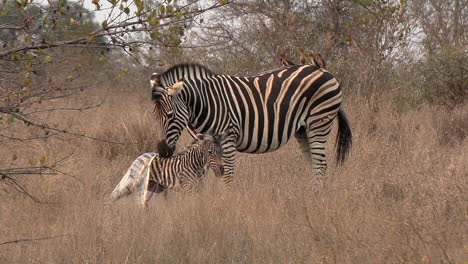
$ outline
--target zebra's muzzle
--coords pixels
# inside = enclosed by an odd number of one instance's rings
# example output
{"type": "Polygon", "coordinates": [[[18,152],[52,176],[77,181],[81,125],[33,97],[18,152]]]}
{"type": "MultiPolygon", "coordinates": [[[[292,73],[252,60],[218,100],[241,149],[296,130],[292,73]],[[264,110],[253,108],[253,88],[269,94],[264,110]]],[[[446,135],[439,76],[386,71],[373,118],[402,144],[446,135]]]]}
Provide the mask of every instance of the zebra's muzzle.
{"type": "Polygon", "coordinates": [[[157,148],[159,155],[164,158],[167,158],[172,156],[175,150],[175,147],[171,147],[163,140],[158,143],[157,148]]]}

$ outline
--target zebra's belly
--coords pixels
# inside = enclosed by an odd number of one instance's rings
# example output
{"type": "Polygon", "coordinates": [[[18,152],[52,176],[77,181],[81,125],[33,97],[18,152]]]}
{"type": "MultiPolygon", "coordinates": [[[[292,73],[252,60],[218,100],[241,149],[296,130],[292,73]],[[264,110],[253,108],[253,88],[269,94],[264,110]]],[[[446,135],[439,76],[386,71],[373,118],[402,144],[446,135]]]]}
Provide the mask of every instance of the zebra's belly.
{"type": "Polygon", "coordinates": [[[278,150],[278,149],[287,144],[287,142],[285,142],[280,145],[272,147],[273,146],[261,146],[257,149],[254,149],[254,150],[239,146],[235,148],[238,152],[254,154],[259,154],[271,152],[278,150]]]}
{"type": "Polygon", "coordinates": [[[280,131],[271,135],[267,133],[258,134],[252,134],[242,138],[238,143],[235,149],[240,152],[247,153],[258,154],[272,152],[278,149],[287,144],[296,133],[299,126],[293,126],[290,131],[280,131]]]}

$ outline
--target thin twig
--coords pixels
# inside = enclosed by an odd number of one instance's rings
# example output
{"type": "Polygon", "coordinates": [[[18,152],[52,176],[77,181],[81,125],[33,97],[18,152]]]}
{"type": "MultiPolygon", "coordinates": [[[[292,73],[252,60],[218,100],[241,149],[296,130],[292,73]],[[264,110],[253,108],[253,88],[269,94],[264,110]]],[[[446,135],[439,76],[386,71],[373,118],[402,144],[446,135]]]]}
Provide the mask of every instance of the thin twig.
{"type": "Polygon", "coordinates": [[[59,235],[57,236],[46,237],[38,238],[23,238],[10,241],[8,241],[0,243],[0,246],[3,245],[17,243],[28,242],[32,242],[44,240],[52,239],[56,238],[70,236],[68,235],[59,235]]]}
{"type": "Polygon", "coordinates": [[[84,134],[73,132],[68,131],[64,129],[59,129],[48,126],[50,125],[45,124],[41,124],[27,119],[20,115],[15,115],[15,118],[27,124],[46,130],[55,131],[61,133],[79,137],[81,137],[94,140],[103,142],[108,143],[123,145],[125,143],[117,142],[96,137],[88,136],[84,134]]]}
{"type": "Polygon", "coordinates": [[[43,204],[45,203],[29,193],[29,192],[14,179],[6,174],[0,172],[0,181],[16,191],[26,196],[32,200],[37,203],[43,204]],[[11,182],[7,182],[8,179],[11,182]]]}

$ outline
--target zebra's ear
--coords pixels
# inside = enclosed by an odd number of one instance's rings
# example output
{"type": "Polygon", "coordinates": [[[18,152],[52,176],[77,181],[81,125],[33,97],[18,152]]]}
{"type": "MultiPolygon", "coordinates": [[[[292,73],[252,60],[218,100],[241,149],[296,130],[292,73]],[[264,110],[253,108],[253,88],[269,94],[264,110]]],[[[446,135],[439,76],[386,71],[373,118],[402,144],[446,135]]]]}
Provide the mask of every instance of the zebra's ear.
{"type": "Polygon", "coordinates": [[[174,96],[178,94],[183,88],[184,83],[183,80],[179,80],[170,87],[167,90],[169,96],[174,96]]]}
{"type": "Polygon", "coordinates": [[[160,86],[160,75],[156,73],[153,73],[150,80],[150,86],[152,90],[153,98],[153,100],[157,99],[155,98],[161,95],[159,94],[158,96],[158,93],[164,92],[164,88],[160,86]]]}
{"type": "Polygon", "coordinates": [[[151,80],[157,82],[159,82],[159,79],[160,75],[159,74],[155,72],[155,74],[154,72],[151,76],[151,80]]]}

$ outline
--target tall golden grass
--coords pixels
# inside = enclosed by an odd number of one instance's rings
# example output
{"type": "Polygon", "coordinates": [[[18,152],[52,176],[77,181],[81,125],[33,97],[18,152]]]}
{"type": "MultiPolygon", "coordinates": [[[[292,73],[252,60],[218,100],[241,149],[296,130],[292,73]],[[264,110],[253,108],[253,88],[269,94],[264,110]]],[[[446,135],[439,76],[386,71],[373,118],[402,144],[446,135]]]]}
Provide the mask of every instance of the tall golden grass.
{"type": "MultiPolygon", "coordinates": [[[[142,153],[155,150],[155,127],[149,99],[116,90],[105,97],[107,103],[95,111],[48,117],[94,136],[124,143],[120,145],[66,137],[29,144],[14,143],[8,148],[0,149],[1,165],[6,166],[13,150],[18,153],[19,160],[44,155],[51,160],[73,153],[61,169],[77,179],[62,175],[22,177],[30,191],[49,203],[38,204],[21,195],[0,190],[0,243],[25,238],[53,238],[0,245],[0,263],[462,263],[468,259],[466,251],[466,198],[468,109],[466,105],[449,112],[441,108],[422,105],[419,109],[403,112],[395,111],[389,103],[381,103],[378,108],[348,99],[346,109],[354,135],[352,152],[344,166],[335,168],[333,158],[334,136],[330,138],[328,154],[329,166],[327,183],[319,192],[313,192],[310,166],[294,140],[278,151],[261,155],[239,154],[233,188],[227,189],[211,172],[202,192],[188,197],[182,193],[173,193],[153,199],[147,210],[136,208],[132,196],[107,206],[104,201],[132,161],[142,153]]],[[[186,135],[179,147],[190,140],[186,135]]]]}

